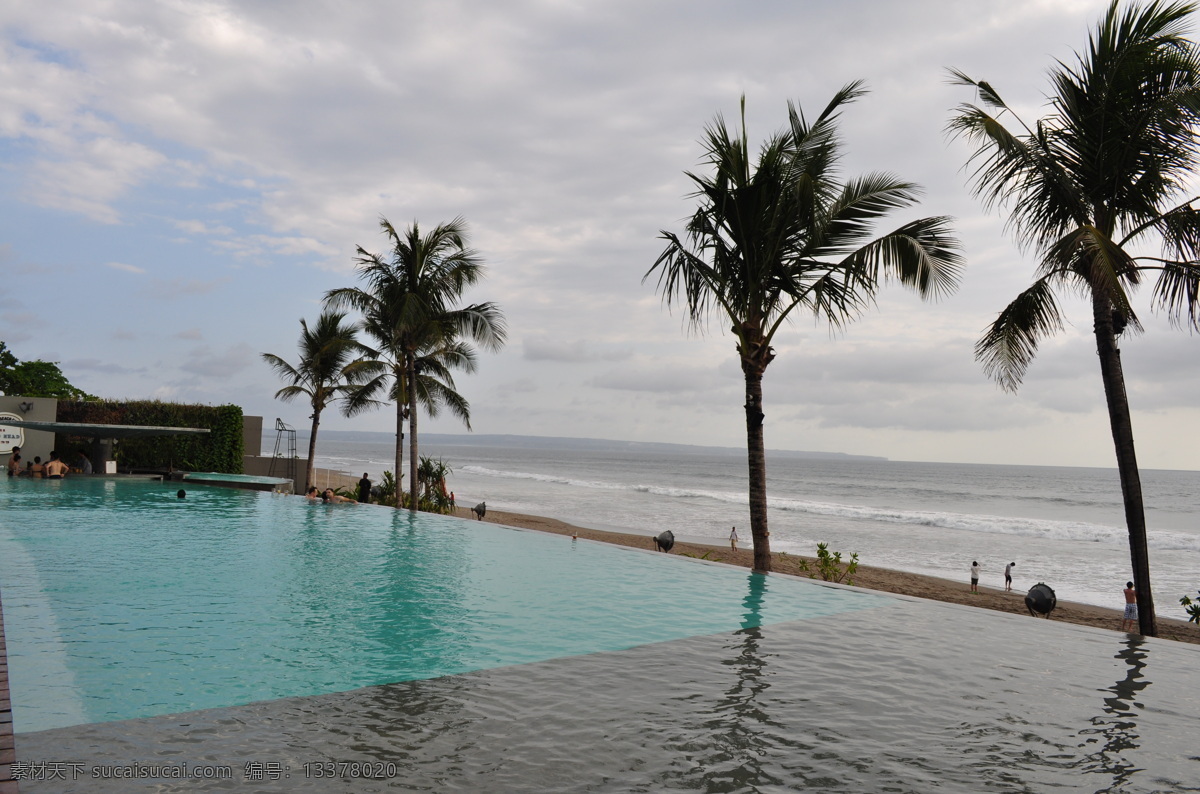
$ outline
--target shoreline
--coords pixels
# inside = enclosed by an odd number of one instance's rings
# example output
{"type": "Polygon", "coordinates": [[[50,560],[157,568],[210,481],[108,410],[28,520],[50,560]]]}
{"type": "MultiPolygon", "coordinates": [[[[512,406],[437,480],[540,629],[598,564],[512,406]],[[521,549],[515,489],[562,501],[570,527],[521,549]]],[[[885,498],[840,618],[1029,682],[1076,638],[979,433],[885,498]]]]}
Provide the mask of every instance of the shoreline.
{"type": "MultiPolygon", "coordinates": [[[[1010,613],[1030,617],[1024,602],[1024,590],[1007,592],[1001,589],[980,586],[978,594],[970,593],[969,583],[859,564],[853,585],[872,590],[1010,613]]],[[[653,536],[586,528],[555,519],[525,514],[488,510],[483,522],[521,528],[650,550],[654,549],[653,536]]],[[[1118,632],[1123,618],[1122,610],[1059,600],[1050,620],[1118,632]]],[[[748,546],[734,551],[727,546],[677,541],[672,553],[698,557],[746,568],[752,568],[752,551],[748,546]]],[[[1200,627],[1181,619],[1162,618],[1158,618],[1159,639],[1200,644],[1200,627]]],[[[812,557],[772,552],[772,566],[774,574],[807,576],[799,570],[799,560],[813,561],[812,557]]],[[[468,520],[476,520],[471,508],[458,506],[451,515],[468,520]]]]}

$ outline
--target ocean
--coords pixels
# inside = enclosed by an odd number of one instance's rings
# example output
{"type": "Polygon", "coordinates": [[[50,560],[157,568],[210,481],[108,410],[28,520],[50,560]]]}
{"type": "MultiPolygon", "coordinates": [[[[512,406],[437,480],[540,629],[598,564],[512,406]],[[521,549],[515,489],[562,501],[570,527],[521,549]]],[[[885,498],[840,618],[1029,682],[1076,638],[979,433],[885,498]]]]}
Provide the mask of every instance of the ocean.
{"type": "MultiPolygon", "coordinates": [[[[857,551],[861,564],[961,580],[967,588],[969,567],[975,559],[983,566],[982,585],[1002,588],[1004,565],[1015,561],[1014,589],[1023,591],[1042,581],[1052,586],[1059,599],[1116,608],[1123,606],[1122,591],[1131,574],[1118,475],[1115,469],[903,462],[832,455],[814,458],[788,452],[768,452],[769,526],[773,550],[812,555],[819,541],[846,556],[857,551]]],[[[744,546],[750,543],[744,450],[568,439],[423,435],[420,454],[444,460],[453,472],[447,483],[461,506],[485,502],[490,509],[546,516],[587,527],[651,535],[670,528],[677,538],[723,545],[735,525],[744,546]]],[[[1200,589],[1200,471],[1142,470],[1153,586],[1159,616],[1185,618],[1177,600],[1200,589]]],[[[317,466],[378,477],[393,464],[394,442],[391,434],[327,431],[318,437],[317,466]]],[[[271,454],[275,439],[264,437],[264,454],[271,454]]]]}

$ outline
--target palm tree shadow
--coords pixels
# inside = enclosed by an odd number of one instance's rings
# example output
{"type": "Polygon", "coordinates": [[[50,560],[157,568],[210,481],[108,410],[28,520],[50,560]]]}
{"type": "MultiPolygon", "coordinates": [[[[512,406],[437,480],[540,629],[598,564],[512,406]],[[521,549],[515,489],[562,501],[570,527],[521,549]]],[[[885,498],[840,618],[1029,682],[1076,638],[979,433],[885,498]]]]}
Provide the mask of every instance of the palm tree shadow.
{"type": "Polygon", "coordinates": [[[1130,634],[1121,644],[1125,647],[1113,657],[1126,662],[1125,677],[1103,691],[1112,693],[1104,698],[1103,712],[1092,719],[1092,727],[1081,732],[1085,739],[1085,746],[1100,742],[1100,746],[1085,756],[1082,763],[1082,772],[1089,774],[1100,774],[1113,779],[1111,785],[1095,790],[1099,793],[1123,791],[1133,775],[1142,770],[1130,760],[1130,754],[1141,746],[1137,718],[1144,707],[1136,698],[1152,683],[1142,674],[1147,666],[1148,649],[1143,649],[1144,637],[1130,634]]]}

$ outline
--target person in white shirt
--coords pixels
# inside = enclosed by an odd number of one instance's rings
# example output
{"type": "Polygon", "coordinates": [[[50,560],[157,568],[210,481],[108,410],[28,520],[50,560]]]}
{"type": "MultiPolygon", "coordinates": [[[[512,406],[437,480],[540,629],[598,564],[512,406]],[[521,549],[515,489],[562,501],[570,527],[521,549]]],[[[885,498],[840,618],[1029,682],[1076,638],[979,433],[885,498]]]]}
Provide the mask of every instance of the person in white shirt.
{"type": "Polygon", "coordinates": [[[1011,573],[1013,568],[1015,568],[1015,562],[1011,562],[1006,565],[1004,574],[1005,578],[1006,591],[1011,592],[1012,590],[1012,577],[1011,573]]]}
{"type": "Polygon", "coordinates": [[[978,593],[978,584],[981,567],[977,561],[973,561],[970,568],[971,584],[971,592],[978,593]]]}

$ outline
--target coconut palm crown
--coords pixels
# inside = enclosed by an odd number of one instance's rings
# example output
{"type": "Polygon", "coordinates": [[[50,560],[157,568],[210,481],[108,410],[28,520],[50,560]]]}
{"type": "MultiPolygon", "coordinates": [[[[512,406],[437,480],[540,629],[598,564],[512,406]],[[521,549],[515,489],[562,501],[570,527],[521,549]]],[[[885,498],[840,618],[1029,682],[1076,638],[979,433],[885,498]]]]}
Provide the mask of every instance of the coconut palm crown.
{"type": "Polygon", "coordinates": [[[970,161],[974,191],[987,207],[1007,210],[1009,227],[1021,247],[1035,251],[1040,260],[1034,282],[1003,309],[976,345],[976,355],[989,375],[1008,391],[1017,389],[1035,355],[1040,341],[1065,327],[1057,294],[1065,289],[1088,299],[1122,488],[1142,634],[1157,634],[1150,580],[1143,501],[1118,340],[1124,334],[1142,330],[1130,296],[1146,279],[1153,279],[1152,305],[1176,323],[1200,331],[1200,266],[1200,216],[1189,188],[1197,161],[1196,123],[1200,118],[1200,58],[1185,29],[1193,4],[1156,2],[1123,8],[1114,0],[1074,63],[1059,62],[1050,72],[1049,114],[1030,125],[1020,119],[990,84],[953,70],[953,82],[975,89],[979,103],[958,106],[948,128],[976,147],[970,161]]]}
{"type": "Polygon", "coordinates": [[[839,179],[840,142],[838,124],[841,108],[866,93],[859,81],[842,88],[811,123],[796,104],[788,103],[788,125],[765,141],[753,159],[747,138],[743,97],[741,131],[731,132],[720,115],[706,128],[702,141],[708,173],[687,175],[695,185],[699,207],[686,224],[684,236],[663,230],[667,246],[644,277],[657,273],[657,287],[668,307],[681,303],[694,330],[715,316],[730,322],[745,379],[750,518],[755,570],[770,571],[763,422],[762,377],[774,357],[773,339],[797,311],[808,312],[838,328],[870,306],[881,283],[890,277],[928,297],[954,290],[962,263],[947,217],[917,219],[876,237],[875,222],[916,202],[919,187],[888,174],[871,174],[844,181],[839,179]]]}
{"type": "MultiPolygon", "coordinates": [[[[358,246],[358,275],[364,286],[333,289],[324,296],[327,306],[356,309],[363,315],[363,330],[377,343],[373,351],[391,372],[390,396],[397,405],[396,473],[398,478],[402,465],[403,425],[406,418],[409,425],[411,510],[418,505],[418,402],[434,413],[443,404],[465,421],[469,420],[469,405],[454,389],[450,369],[475,370],[474,343],[488,350],[498,350],[507,337],[503,312],[491,302],[459,306],[464,292],[482,279],[485,269],[477,253],[467,247],[466,223],[460,218],[437,226],[423,236],[416,221],[401,233],[384,217],[379,224],[392,249],[388,255],[371,253],[358,246]]],[[[361,392],[354,404],[367,404],[371,391],[361,392]]]]}
{"type": "MultiPolygon", "coordinates": [[[[362,358],[354,324],[345,323],[345,314],[327,311],[321,314],[315,326],[310,328],[304,319],[300,320],[302,331],[298,342],[299,360],[294,366],[275,354],[263,353],[262,357],[279,376],[291,383],[275,393],[277,399],[290,401],[298,397],[305,397],[313,409],[306,472],[306,484],[314,481],[314,459],[321,414],[333,402],[350,400],[364,382],[372,377],[375,366],[362,358]]],[[[346,412],[350,415],[357,412],[358,408],[347,401],[346,412]]]]}

